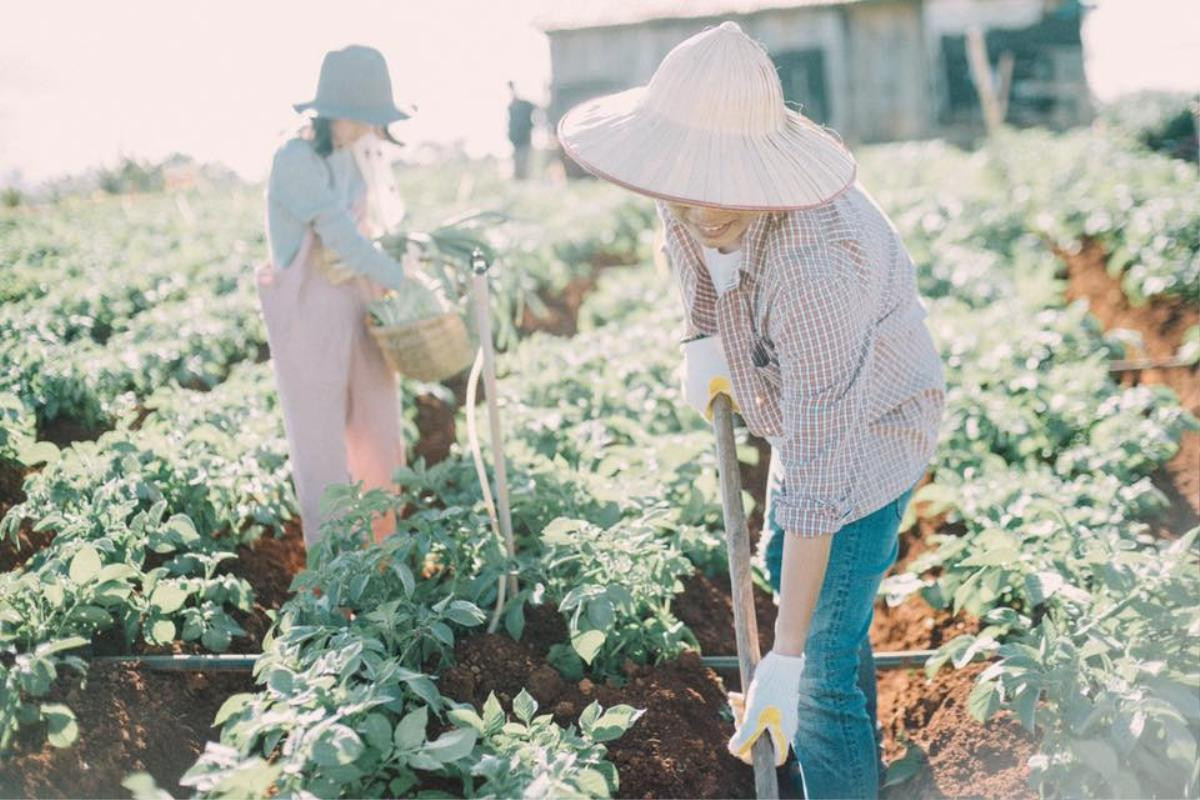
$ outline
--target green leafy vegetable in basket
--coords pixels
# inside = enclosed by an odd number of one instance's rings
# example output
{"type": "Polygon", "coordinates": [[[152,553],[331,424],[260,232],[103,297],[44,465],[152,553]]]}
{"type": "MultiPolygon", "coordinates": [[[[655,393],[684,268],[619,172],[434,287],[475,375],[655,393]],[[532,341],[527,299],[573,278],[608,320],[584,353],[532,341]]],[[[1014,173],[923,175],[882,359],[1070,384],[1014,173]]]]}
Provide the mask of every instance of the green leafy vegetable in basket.
{"type": "Polygon", "coordinates": [[[451,310],[451,306],[441,291],[432,287],[434,281],[423,275],[410,275],[410,279],[405,284],[404,288],[370,304],[368,310],[372,322],[377,325],[387,327],[409,324],[413,322],[438,316],[451,310]]]}

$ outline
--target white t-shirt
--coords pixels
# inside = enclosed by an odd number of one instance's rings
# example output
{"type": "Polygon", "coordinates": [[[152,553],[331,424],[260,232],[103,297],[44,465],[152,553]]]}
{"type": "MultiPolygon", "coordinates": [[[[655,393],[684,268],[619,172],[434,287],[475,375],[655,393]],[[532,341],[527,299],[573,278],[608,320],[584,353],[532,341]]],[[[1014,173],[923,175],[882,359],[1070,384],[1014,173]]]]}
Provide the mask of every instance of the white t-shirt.
{"type": "Polygon", "coordinates": [[[716,249],[701,246],[705,262],[716,290],[719,295],[724,293],[736,283],[736,276],[744,254],[740,249],[727,253],[722,253],[716,249]]]}
{"type": "MultiPolygon", "coordinates": [[[[716,249],[701,246],[701,250],[715,289],[719,295],[726,293],[736,282],[737,273],[744,255],[740,249],[727,253],[722,253],[716,249]]],[[[778,449],[782,444],[784,438],[776,436],[766,437],[773,448],[778,449]]]]}

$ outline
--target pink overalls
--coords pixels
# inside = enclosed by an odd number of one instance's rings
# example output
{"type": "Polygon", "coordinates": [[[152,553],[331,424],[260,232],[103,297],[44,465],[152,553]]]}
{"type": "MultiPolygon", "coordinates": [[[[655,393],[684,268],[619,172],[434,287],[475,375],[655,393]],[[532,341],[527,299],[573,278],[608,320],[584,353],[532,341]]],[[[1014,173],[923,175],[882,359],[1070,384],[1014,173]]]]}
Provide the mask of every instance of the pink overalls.
{"type": "MultiPolygon", "coordinates": [[[[316,265],[324,247],[310,228],[291,266],[281,270],[268,261],[257,269],[257,288],[266,323],[272,361],[282,405],[296,492],[299,500],[304,541],[310,546],[318,540],[321,496],[330,484],[362,481],[367,489],[393,487],[392,475],[406,460],[399,429],[399,407],[395,377],[366,328],[366,305],[384,290],[362,275],[335,286],[316,265]]],[[[373,528],[376,542],[395,530],[394,514],[377,519],[373,528]]],[[[363,222],[362,202],[355,205],[356,219],[363,222]]]]}

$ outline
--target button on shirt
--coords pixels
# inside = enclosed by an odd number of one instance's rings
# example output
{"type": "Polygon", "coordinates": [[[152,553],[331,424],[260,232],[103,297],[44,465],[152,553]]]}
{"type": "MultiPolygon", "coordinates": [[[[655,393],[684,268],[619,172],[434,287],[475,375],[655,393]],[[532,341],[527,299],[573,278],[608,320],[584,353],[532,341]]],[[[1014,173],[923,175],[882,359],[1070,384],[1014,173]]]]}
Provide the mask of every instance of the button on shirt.
{"type": "Polygon", "coordinates": [[[658,209],[666,231],[665,246],[680,284],[688,335],[720,334],[735,397],[749,430],[773,441],[783,468],[782,494],[775,506],[776,522],[786,530],[806,537],[828,534],[878,509],[919,481],[935,450],[944,401],[945,384],[940,359],[924,322],[926,314],[916,290],[915,270],[893,225],[857,183],[835,199],[814,208],[760,215],[743,236],[742,258],[729,282],[718,292],[701,247],[661,202],[658,209]]]}

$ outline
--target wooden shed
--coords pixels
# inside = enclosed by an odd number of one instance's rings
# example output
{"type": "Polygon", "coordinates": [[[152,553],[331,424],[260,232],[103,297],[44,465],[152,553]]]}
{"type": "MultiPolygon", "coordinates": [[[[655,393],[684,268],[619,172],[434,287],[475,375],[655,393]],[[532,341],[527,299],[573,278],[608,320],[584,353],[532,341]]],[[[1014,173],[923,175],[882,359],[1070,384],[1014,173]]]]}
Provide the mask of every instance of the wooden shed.
{"type": "Polygon", "coordinates": [[[985,31],[988,52],[995,63],[1006,52],[1015,57],[1010,92],[1010,117],[1019,122],[1047,122],[1061,126],[1081,121],[1088,116],[1077,3],[1051,0],[606,0],[602,2],[567,2],[541,22],[550,42],[552,73],[550,120],[554,124],[570,106],[594,96],[646,83],[663,56],[681,40],[730,18],[765,46],[778,67],[786,99],[811,118],[830,127],[849,142],[871,142],[968,133],[982,124],[977,97],[970,81],[963,42],[966,29],[975,25],[985,31]]]}

